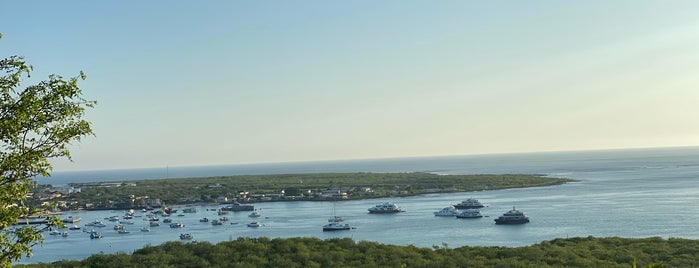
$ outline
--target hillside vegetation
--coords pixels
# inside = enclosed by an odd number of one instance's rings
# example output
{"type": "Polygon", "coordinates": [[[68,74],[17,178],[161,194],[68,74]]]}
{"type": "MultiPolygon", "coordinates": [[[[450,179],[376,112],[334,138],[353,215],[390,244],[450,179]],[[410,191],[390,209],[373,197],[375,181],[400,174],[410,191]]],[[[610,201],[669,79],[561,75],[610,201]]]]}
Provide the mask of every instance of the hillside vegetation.
{"type": "Polygon", "coordinates": [[[194,242],[190,243],[170,242],[157,246],[150,246],[136,251],[132,254],[123,253],[94,255],[82,261],[61,261],[48,264],[34,264],[20,267],[218,267],[438,267],[621,267],[628,268],[636,264],[641,268],[651,264],[664,267],[696,267],[699,263],[699,241],[674,238],[667,239],[655,238],[634,239],[613,237],[609,238],[581,238],[559,239],[542,242],[534,245],[514,248],[504,247],[461,247],[452,249],[445,245],[423,248],[412,246],[397,246],[364,241],[356,242],[349,238],[337,238],[326,240],[315,238],[239,238],[234,241],[221,242],[215,245],[207,242],[194,242]]]}

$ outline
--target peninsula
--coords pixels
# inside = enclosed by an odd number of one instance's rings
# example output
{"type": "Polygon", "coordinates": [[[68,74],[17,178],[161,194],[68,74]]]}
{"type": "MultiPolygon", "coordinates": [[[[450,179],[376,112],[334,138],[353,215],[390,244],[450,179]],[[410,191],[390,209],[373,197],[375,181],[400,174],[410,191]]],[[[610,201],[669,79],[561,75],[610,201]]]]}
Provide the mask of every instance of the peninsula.
{"type": "MultiPolygon", "coordinates": [[[[570,179],[547,177],[543,175],[512,174],[442,175],[418,172],[420,173],[324,173],[302,174],[248,175],[196,178],[158,179],[70,184],[69,191],[62,193],[48,186],[34,188],[34,196],[44,196],[48,193],[52,194],[51,202],[56,202],[60,210],[91,209],[135,209],[199,203],[226,203],[237,202],[244,203],[278,201],[316,201],[361,199],[394,196],[408,196],[432,193],[444,193],[478,191],[556,185],[574,181],[570,179]]],[[[47,202],[40,200],[35,198],[36,202],[47,202]]]]}

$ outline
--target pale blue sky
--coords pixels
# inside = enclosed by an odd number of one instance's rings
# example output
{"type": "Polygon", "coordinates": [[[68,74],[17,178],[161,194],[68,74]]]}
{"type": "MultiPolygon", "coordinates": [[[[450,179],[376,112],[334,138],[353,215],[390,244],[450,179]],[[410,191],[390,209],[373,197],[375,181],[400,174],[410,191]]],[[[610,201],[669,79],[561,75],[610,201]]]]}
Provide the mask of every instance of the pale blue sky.
{"type": "Polygon", "coordinates": [[[87,97],[100,103],[88,114],[97,135],[73,147],[74,162],[55,161],[56,171],[348,159],[621,148],[699,145],[699,1],[227,1],[0,1],[0,56],[23,55],[34,67],[33,79],[45,78],[50,72],[72,77],[82,70],[89,76],[81,85],[87,97]]]}

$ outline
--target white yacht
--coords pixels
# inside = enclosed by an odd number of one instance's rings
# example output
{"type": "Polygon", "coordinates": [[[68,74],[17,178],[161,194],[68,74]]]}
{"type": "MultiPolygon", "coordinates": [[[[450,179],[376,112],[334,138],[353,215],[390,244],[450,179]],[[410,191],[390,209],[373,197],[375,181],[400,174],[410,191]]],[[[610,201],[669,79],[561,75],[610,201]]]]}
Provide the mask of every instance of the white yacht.
{"type": "Polygon", "coordinates": [[[460,211],[453,206],[448,206],[450,207],[446,207],[438,211],[434,212],[433,212],[435,216],[454,216],[458,214],[459,212],[460,211]]]}
{"type": "Polygon", "coordinates": [[[256,218],[261,217],[261,213],[258,211],[256,210],[254,211],[248,215],[249,217],[256,218]]]}
{"type": "Polygon", "coordinates": [[[494,220],[496,224],[524,224],[529,222],[529,218],[522,212],[518,210],[517,211],[513,205],[513,209],[505,213],[501,216],[494,220]]]}
{"type": "Polygon", "coordinates": [[[369,213],[381,214],[382,213],[393,213],[402,212],[402,209],[399,207],[394,203],[388,202],[384,202],[386,203],[378,204],[375,206],[368,209],[369,213]]]}
{"type": "Polygon", "coordinates": [[[478,209],[467,209],[462,211],[455,216],[458,218],[482,218],[483,216],[478,209]]]}
{"type": "Polygon", "coordinates": [[[335,231],[346,230],[355,229],[352,227],[348,224],[343,224],[340,222],[332,222],[323,226],[323,231],[335,231]]]}
{"type": "Polygon", "coordinates": [[[461,201],[461,202],[453,206],[456,208],[459,209],[476,209],[483,208],[484,206],[479,200],[471,198],[469,198],[469,199],[461,201]]]}

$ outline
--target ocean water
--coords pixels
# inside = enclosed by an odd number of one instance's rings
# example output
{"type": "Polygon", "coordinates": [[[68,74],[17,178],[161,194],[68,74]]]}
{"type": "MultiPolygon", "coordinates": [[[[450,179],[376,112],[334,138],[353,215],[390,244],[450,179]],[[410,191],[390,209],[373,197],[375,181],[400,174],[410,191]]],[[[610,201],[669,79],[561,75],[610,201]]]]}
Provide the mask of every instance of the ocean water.
{"type": "MultiPolygon", "coordinates": [[[[248,228],[245,224],[254,220],[244,212],[231,213],[228,218],[239,224],[218,226],[199,222],[201,217],[218,218],[213,210],[221,206],[198,206],[198,213],[172,218],[185,224],[185,229],[172,229],[165,225],[152,228],[150,232],[139,231],[147,222],[135,217],[135,225],[126,226],[132,233],[119,235],[109,226],[101,229],[104,239],[92,240],[82,231],[71,231],[68,237],[46,235],[44,246],[34,248],[34,256],[22,262],[49,262],[62,259],[82,259],[92,254],[133,251],[144,246],[179,240],[179,233],[192,233],[197,241],[218,242],[242,237],[288,237],[303,236],[324,238],[345,237],[391,244],[429,247],[445,243],[450,247],[481,245],[492,246],[521,246],[561,237],[592,236],[648,237],[653,236],[699,239],[697,204],[699,198],[699,147],[647,149],[441,157],[343,161],[203,167],[60,173],[49,179],[57,185],[74,181],[102,181],[150,178],[216,176],[243,174],[265,174],[331,172],[431,172],[441,174],[526,173],[571,178],[579,181],[558,186],[428,195],[398,198],[334,202],[283,202],[254,204],[264,215],[258,220],[265,225],[259,228],[248,228]],[[431,213],[470,197],[480,199],[486,206],[482,211],[485,217],[478,219],[463,219],[436,217],[431,213]],[[512,226],[495,225],[492,220],[514,206],[527,214],[531,220],[529,224],[512,226]],[[338,232],[322,232],[322,226],[332,214],[333,206],[337,214],[357,229],[338,232]],[[389,215],[367,214],[368,207],[386,201],[395,202],[407,212],[389,215]]],[[[113,215],[123,215],[123,211],[95,211],[68,214],[83,219],[81,224],[113,215]]]]}

